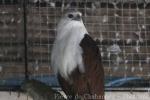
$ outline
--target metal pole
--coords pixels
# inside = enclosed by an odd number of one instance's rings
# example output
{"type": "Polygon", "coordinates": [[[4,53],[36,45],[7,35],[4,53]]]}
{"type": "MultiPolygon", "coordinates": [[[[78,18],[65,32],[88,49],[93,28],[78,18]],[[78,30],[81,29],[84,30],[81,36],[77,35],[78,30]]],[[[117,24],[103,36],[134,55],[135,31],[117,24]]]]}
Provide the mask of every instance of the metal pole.
{"type": "Polygon", "coordinates": [[[27,4],[27,0],[23,0],[23,18],[24,22],[23,25],[24,29],[23,27],[24,35],[24,58],[25,62],[24,60],[25,64],[25,79],[27,80],[29,78],[28,71],[28,45],[27,32],[27,9],[26,8],[27,4]]]}

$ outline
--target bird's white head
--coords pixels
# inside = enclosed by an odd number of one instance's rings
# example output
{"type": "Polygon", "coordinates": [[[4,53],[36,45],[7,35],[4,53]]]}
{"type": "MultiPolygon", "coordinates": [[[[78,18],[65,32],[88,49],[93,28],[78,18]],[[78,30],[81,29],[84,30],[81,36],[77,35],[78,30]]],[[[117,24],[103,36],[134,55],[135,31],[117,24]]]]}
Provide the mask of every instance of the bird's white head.
{"type": "Polygon", "coordinates": [[[67,12],[64,16],[65,19],[69,21],[82,21],[82,13],[78,11],[71,11],[67,12]]]}
{"type": "Polygon", "coordinates": [[[78,11],[74,11],[76,10],[72,11],[69,11],[63,15],[61,19],[58,24],[57,29],[57,39],[64,37],[64,35],[69,34],[67,33],[72,33],[69,31],[75,31],[80,29],[82,33],[83,32],[86,32],[87,34],[87,31],[83,23],[82,18],[82,13],[78,11]]]}

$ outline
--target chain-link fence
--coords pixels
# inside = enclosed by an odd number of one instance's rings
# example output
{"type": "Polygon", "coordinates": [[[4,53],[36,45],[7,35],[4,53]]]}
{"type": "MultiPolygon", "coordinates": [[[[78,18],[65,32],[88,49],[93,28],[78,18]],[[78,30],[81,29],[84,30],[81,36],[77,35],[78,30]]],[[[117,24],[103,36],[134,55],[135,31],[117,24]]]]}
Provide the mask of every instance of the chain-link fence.
{"type": "Polygon", "coordinates": [[[117,87],[144,87],[142,86],[150,87],[150,21],[150,0],[1,0],[0,3],[0,86],[2,87],[7,86],[5,87],[21,84],[22,80],[29,76],[30,77],[39,79],[51,85],[57,85],[54,81],[53,74],[51,73],[50,62],[51,49],[56,35],[56,27],[57,23],[62,15],[66,9],[77,9],[83,13],[83,20],[86,27],[89,33],[98,44],[100,49],[104,67],[105,73],[106,86],[117,87]]]}

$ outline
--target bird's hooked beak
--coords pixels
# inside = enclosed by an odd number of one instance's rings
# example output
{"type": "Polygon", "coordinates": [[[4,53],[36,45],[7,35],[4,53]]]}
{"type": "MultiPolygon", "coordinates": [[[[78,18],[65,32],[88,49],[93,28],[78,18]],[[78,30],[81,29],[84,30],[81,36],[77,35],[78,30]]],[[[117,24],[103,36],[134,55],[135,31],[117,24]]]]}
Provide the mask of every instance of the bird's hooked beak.
{"type": "Polygon", "coordinates": [[[74,16],[73,20],[80,21],[82,19],[82,15],[79,13],[78,13],[74,16]]]}

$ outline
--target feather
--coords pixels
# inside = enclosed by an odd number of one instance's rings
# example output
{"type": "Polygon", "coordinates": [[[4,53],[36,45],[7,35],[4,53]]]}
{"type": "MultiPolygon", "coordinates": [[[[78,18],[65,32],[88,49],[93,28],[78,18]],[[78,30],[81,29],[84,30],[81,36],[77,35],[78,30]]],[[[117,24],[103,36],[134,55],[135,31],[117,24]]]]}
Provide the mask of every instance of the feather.
{"type": "Polygon", "coordinates": [[[58,72],[66,79],[68,79],[68,76],[78,65],[83,73],[84,71],[82,59],[82,50],[80,46],[79,45],[80,42],[83,38],[85,33],[86,35],[87,33],[87,31],[82,21],[72,21],[68,20],[66,17],[62,19],[58,25],[57,32],[56,41],[55,39],[54,45],[52,51],[51,60],[51,64],[52,68],[56,74],[58,72]]]}

